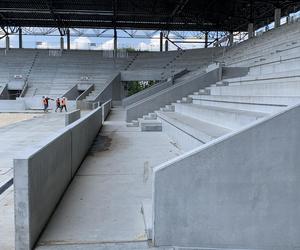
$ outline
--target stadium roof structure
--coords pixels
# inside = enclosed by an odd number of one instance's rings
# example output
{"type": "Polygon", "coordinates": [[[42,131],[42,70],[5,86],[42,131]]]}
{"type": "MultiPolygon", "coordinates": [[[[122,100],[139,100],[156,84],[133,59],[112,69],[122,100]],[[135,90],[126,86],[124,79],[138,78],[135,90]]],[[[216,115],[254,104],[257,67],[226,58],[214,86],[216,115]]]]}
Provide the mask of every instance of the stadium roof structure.
{"type": "Polygon", "coordinates": [[[240,0],[228,0],[224,1],[208,0],[105,0],[98,1],[92,0],[0,0],[0,26],[31,27],[83,28],[96,28],[107,29],[114,28],[118,29],[169,30],[202,31],[246,31],[248,22],[253,22],[255,27],[260,27],[271,21],[274,16],[274,8],[281,8],[283,16],[299,9],[299,1],[285,0],[282,1],[278,0],[269,1],[257,0],[248,1],[240,0]]]}

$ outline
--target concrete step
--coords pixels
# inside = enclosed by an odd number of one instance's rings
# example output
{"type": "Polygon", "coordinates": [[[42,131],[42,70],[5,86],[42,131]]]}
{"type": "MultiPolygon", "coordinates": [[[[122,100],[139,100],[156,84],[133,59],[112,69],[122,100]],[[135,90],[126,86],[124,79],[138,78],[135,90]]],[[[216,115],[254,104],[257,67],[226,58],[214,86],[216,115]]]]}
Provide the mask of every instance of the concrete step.
{"type": "Polygon", "coordinates": [[[158,131],[158,132],[162,131],[162,125],[161,121],[155,120],[148,120],[140,119],[140,127],[142,132],[151,131],[158,131]]]}
{"type": "Polygon", "coordinates": [[[210,87],[206,88],[210,90],[210,94],[213,95],[218,95],[241,96],[300,96],[300,82],[287,82],[285,83],[279,83],[251,84],[247,84],[232,86],[210,87]]]}
{"type": "Polygon", "coordinates": [[[167,133],[175,142],[180,148],[187,151],[206,143],[223,135],[232,131],[223,127],[218,126],[214,124],[203,121],[175,112],[163,112],[157,111],[158,119],[162,121],[163,132],[167,133]]]}
{"type": "Polygon", "coordinates": [[[175,111],[184,115],[206,122],[210,123],[232,130],[238,129],[268,115],[267,113],[246,111],[235,109],[231,109],[211,106],[195,104],[175,104],[175,111]]]}
{"type": "Polygon", "coordinates": [[[131,123],[127,123],[126,126],[129,127],[139,127],[139,121],[137,120],[132,120],[132,122],[131,123]]]}
{"type": "Polygon", "coordinates": [[[284,98],[283,100],[279,100],[279,99],[275,97],[245,96],[227,96],[205,95],[192,95],[189,97],[193,98],[193,103],[196,104],[234,109],[257,112],[271,113],[279,111],[285,109],[288,105],[295,104],[300,102],[300,98],[284,98]]]}

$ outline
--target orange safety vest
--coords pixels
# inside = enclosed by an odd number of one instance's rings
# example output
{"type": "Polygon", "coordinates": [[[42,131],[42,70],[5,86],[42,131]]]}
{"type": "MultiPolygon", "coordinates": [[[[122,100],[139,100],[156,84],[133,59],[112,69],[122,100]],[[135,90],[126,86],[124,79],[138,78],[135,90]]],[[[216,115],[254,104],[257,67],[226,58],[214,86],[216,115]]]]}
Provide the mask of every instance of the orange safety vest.
{"type": "Polygon", "coordinates": [[[43,99],[43,104],[48,104],[48,102],[46,98],[43,99]]]}
{"type": "Polygon", "coordinates": [[[65,100],[63,99],[62,98],[61,103],[62,106],[65,105],[65,100]]]}

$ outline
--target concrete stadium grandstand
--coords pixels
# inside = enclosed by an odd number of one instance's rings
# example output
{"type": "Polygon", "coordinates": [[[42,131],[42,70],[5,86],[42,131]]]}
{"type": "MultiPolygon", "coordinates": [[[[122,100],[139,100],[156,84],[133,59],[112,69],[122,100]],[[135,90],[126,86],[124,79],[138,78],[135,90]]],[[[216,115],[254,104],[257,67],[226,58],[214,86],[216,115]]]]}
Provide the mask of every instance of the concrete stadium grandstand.
{"type": "Polygon", "coordinates": [[[300,2],[291,0],[211,1],[181,0],[149,1],[127,0],[80,1],[68,0],[0,0],[0,250],[69,250],[73,249],[130,250],[162,249],[167,250],[207,249],[248,250],[295,250],[300,248],[300,2]]]}

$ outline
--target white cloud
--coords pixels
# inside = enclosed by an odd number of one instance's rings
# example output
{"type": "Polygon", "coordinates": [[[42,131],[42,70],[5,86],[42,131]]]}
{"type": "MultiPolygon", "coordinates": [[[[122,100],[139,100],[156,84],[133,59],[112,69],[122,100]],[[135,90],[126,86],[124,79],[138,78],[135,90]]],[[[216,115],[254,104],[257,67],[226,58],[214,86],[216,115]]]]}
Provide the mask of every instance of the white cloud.
{"type": "Polygon", "coordinates": [[[111,40],[108,40],[101,44],[96,47],[96,49],[101,50],[113,50],[114,44],[114,39],[109,39],[111,40]]]}
{"type": "Polygon", "coordinates": [[[77,37],[71,44],[71,49],[78,49],[82,50],[86,49],[90,49],[90,44],[91,42],[89,38],[87,37],[77,37]]]}
{"type": "MultiPolygon", "coordinates": [[[[159,51],[160,49],[160,43],[159,34],[157,34],[153,36],[148,43],[142,42],[138,44],[138,49],[140,50],[159,51]]],[[[192,39],[190,38],[188,39],[183,39],[183,41],[187,42],[191,42],[189,43],[182,43],[178,44],[178,46],[184,49],[200,48],[203,47],[203,44],[197,43],[193,43],[196,39],[192,39]]],[[[168,44],[168,49],[171,50],[177,50],[177,48],[175,45],[170,42],[168,44]]],[[[165,49],[165,43],[166,39],[163,39],[163,49],[165,49]]],[[[175,36],[172,34],[170,34],[169,37],[172,40],[175,36]]],[[[197,40],[198,42],[202,40],[201,39],[197,39],[197,40]]]]}

